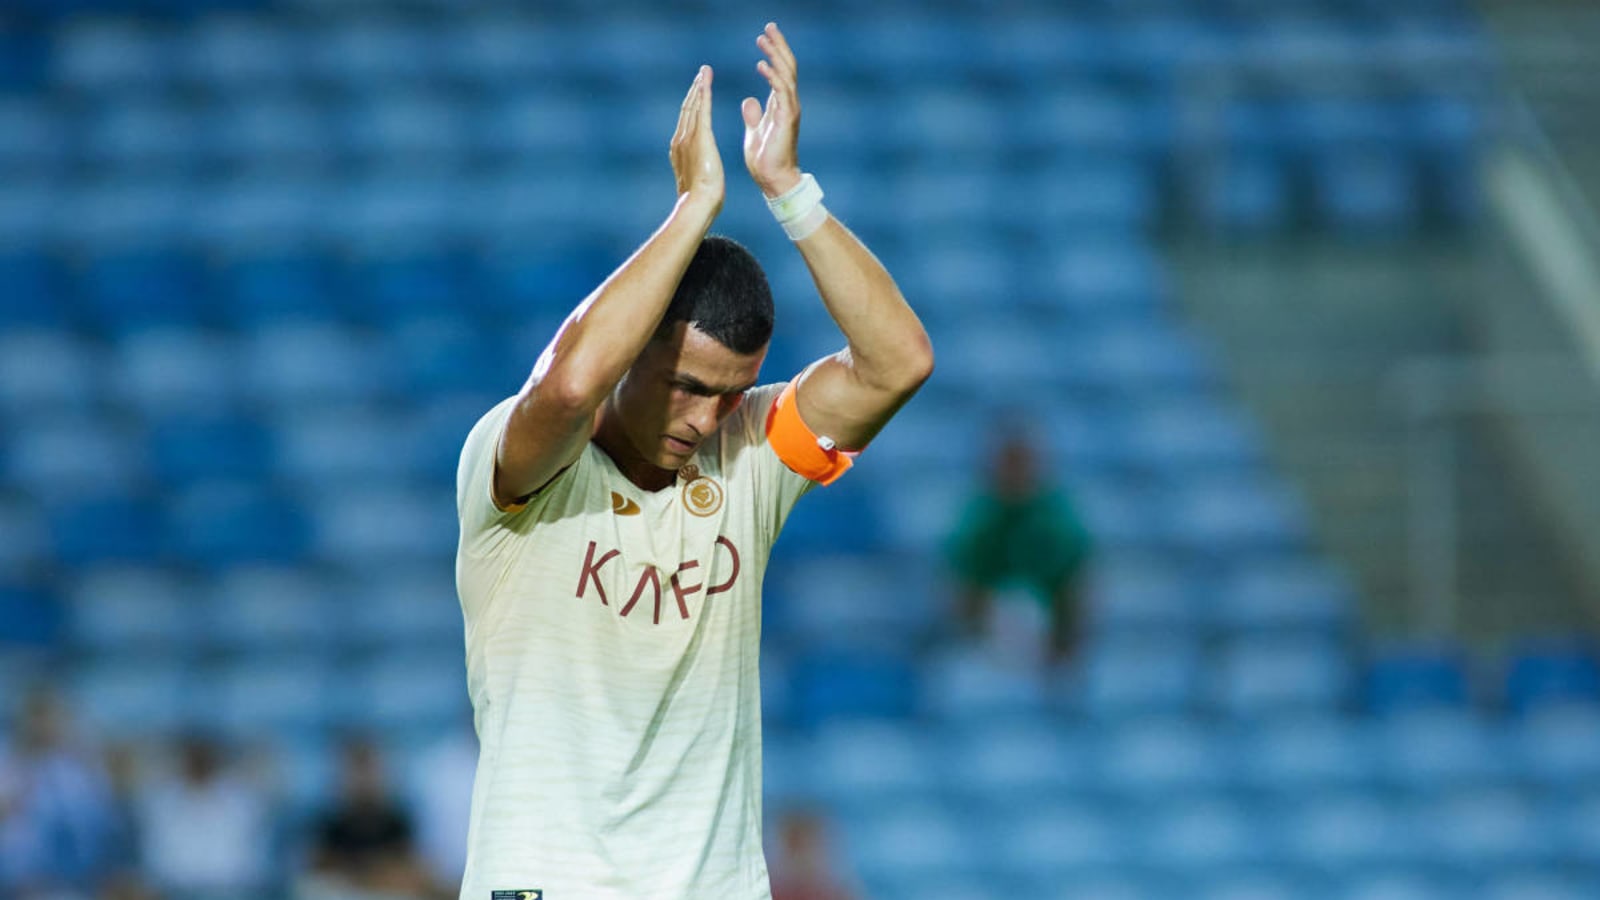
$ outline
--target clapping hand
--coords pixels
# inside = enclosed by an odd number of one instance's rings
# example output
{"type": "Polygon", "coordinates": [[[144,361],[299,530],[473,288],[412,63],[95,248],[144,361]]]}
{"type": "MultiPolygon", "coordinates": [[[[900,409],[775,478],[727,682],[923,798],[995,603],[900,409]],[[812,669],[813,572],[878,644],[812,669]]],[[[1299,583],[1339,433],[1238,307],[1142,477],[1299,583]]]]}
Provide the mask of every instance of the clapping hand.
{"type": "Polygon", "coordinates": [[[711,126],[711,86],[713,74],[709,66],[702,65],[684,100],[675,132],[671,140],[669,152],[679,196],[702,200],[720,211],[725,194],[724,171],[711,126]]]}
{"type": "Polygon", "coordinates": [[[755,97],[746,98],[740,107],[745,127],[743,146],[745,163],[754,180],[768,198],[780,195],[799,183],[802,174],[797,161],[797,143],[800,113],[797,89],[797,69],[794,55],[782,33],[774,23],[768,23],[756,42],[767,58],[757,63],[757,71],[765,77],[771,89],[764,109],[755,97]]]}

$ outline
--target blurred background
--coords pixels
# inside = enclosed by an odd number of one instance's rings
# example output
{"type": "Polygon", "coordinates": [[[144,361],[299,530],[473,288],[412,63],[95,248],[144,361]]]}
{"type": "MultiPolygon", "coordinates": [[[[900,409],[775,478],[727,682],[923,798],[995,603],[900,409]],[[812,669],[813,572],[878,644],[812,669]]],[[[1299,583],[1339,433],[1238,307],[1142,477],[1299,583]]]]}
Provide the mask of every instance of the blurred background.
{"type": "Polygon", "coordinates": [[[933,333],[940,368],[846,480],[799,505],[767,576],[763,664],[768,835],[779,900],[834,898],[1589,898],[1600,896],[1600,678],[1590,640],[1600,603],[1600,467],[1600,11],[1579,0],[1032,0],[785,4],[316,0],[8,0],[0,6],[0,897],[454,897],[474,758],[454,576],[453,466],[470,423],[517,386],[562,317],[664,217],[673,199],[665,145],[696,64],[713,64],[729,196],[719,227],[766,263],[781,310],[766,377],[779,381],[841,341],[740,163],[737,100],[760,90],[753,39],[768,18],[783,24],[802,64],[802,158],[841,217],[883,258],[933,333]]]}

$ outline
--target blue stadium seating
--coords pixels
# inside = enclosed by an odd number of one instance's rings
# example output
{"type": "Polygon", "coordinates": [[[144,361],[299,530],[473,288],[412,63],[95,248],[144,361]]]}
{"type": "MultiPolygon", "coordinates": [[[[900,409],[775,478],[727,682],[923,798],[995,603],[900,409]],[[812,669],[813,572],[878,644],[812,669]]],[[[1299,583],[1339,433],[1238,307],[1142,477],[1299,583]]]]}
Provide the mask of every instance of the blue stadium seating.
{"type": "Polygon", "coordinates": [[[1204,658],[1196,642],[1180,638],[1118,637],[1107,635],[1086,648],[1082,665],[1082,700],[1086,711],[1093,715],[1112,718],[1153,714],[1164,715],[1193,713],[1198,707],[1204,658]]]}
{"type": "MultiPolygon", "coordinates": [[[[275,255],[308,240],[326,240],[334,222],[329,212],[346,201],[336,190],[336,183],[320,176],[300,173],[276,174],[263,172],[242,174],[217,189],[188,200],[184,216],[189,236],[199,235],[214,245],[222,257],[256,254],[275,255]]],[[[269,319],[282,308],[298,315],[309,299],[292,294],[268,298],[255,310],[260,294],[246,295],[242,301],[225,284],[216,286],[223,306],[241,302],[246,309],[236,312],[223,308],[223,315],[250,316],[253,312],[269,319]]],[[[273,159],[287,165],[294,165],[286,156],[273,159]]]]}
{"type": "Polygon", "coordinates": [[[194,679],[187,665],[164,656],[142,657],[121,655],[114,657],[97,657],[74,669],[68,689],[76,713],[94,733],[111,738],[156,740],[200,724],[194,679]]]}
{"type": "Polygon", "coordinates": [[[196,588],[188,579],[158,567],[121,564],[88,567],[68,588],[65,594],[70,642],[92,656],[144,652],[177,658],[183,656],[200,635],[203,618],[197,613],[196,588]]]}
{"type": "Polygon", "coordinates": [[[11,499],[0,499],[0,571],[10,572],[12,577],[22,577],[39,569],[48,564],[44,523],[35,505],[19,498],[11,499]]]}
{"type": "Polygon", "coordinates": [[[338,674],[326,656],[300,648],[290,653],[271,653],[228,657],[226,662],[205,668],[198,688],[209,719],[227,736],[242,739],[261,734],[305,737],[325,733],[328,728],[357,712],[349,707],[354,698],[336,689],[338,674]]]}
{"type": "Polygon", "coordinates": [[[1313,172],[1318,209],[1329,224],[1353,236],[1389,236],[1406,233],[1413,229],[1420,214],[1414,175],[1405,159],[1394,153],[1377,150],[1331,152],[1318,161],[1313,172]]]}
{"type": "MultiPolygon", "coordinates": [[[[789,521],[769,578],[763,668],[768,809],[820,803],[844,825],[841,846],[872,896],[1099,898],[1577,898],[1600,893],[1600,671],[1587,646],[1520,647],[1493,691],[1451,653],[1382,646],[1362,668],[1349,644],[1356,590],[1314,547],[1302,503],[1271,470],[1260,436],[1229,394],[1210,346],[1176,313],[1160,240],[1185,216],[1235,237],[1272,239],[1305,229],[1361,240],[1471,223],[1483,204],[1473,169],[1495,126],[1478,96],[1425,70],[1488,59],[1483,35],[1453,0],[1256,0],[1018,5],[1001,16],[963,0],[862,11],[837,2],[785,22],[807,65],[805,159],[825,180],[829,206],[886,260],[938,346],[940,372],[840,485],[809,494],[789,521]],[[989,449],[971,435],[1026,396],[1049,464],[1093,533],[1082,656],[1068,674],[1040,675],[1016,660],[930,643],[950,629],[938,551],[989,449]],[[1204,69],[1277,74],[1236,79],[1214,104],[1193,102],[1190,73],[1204,69]],[[1305,62],[1386,69],[1381,83],[1296,72],[1305,62]],[[1478,710],[1480,699],[1504,700],[1507,719],[1478,710]]],[[[193,727],[271,746],[298,818],[330,795],[332,730],[355,725],[413,750],[465,717],[462,620],[450,576],[453,487],[461,439],[491,404],[515,391],[564,318],[659,222],[673,195],[664,153],[678,93],[700,59],[716,65],[721,97],[758,92],[747,12],[729,1],[663,9],[417,2],[395,10],[328,0],[25,0],[0,35],[0,652],[53,645],[84,724],[103,737],[161,740],[193,727]]],[[[717,228],[749,244],[767,267],[781,313],[765,377],[780,380],[842,345],[805,269],[738,170],[736,116],[717,114],[731,190],[717,228]]]]}
{"type": "Polygon", "coordinates": [[[1278,836],[1273,824],[1264,820],[1260,813],[1244,805],[1213,797],[1162,802],[1159,811],[1149,815],[1147,827],[1141,829],[1140,856],[1159,871],[1170,872],[1184,880],[1214,877],[1226,871],[1264,864],[1273,859],[1278,836]]]}
{"type": "Polygon", "coordinates": [[[346,645],[381,651],[385,649],[445,652],[452,656],[464,643],[462,611],[456,597],[452,572],[435,565],[414,562],[394,566],[379,576],[359,569],[345,572],[335,588],[334,601],[339,609],[328,616],[346,645]]]}
{"type": "Polygon", "coordinates": [[[1337,641],[1307,637],[1243,639],[1232,643],[1223,653],[1215,673],[1213,702],[1223,711],[1238,717],[1254,717],[1294,712],[1329,711],[1339,708],[1347,701],[1350,686],[1348,661],[1337,641]]]}
{"type": "MultiPolygon", "coordinates": [[[[1045,807],[1036,812],[1002,823],[997,850],[1005,866],[1023,877],[1057,885],[1065,885],[1130,862],[1135,858],[1135,830],[1113,808],[1087,807],[1069,802],[1045,807]]],[[[1096,896],[1091,890],[1083,896],[1096,896]]]]}
{"type": "Polygon", "coordinates": [[[1255,792],[1292,802],[1297,797],[1318,796],[1332,792],[1359,792],[1375,789],[1379,782],[1380,752],[1369,723],[1319,712],[1271,719],[1255,724],[1240,734],[1239,753],[1251,762],[1238,770],[1243,786],[1255,792]]]}
{"type": "Polygon", "coordinates": [[[48,48],[37,32],[24,28],[8,28],[0,37],[0,86],[9,91],[32,91],[42,86],[48,58],[48,48]]]}
{"type": "Polygon", "coordinates": [[[1553,705],[1530,711],[1511,737],[1518,760],[1516,767],[1525,778],[1547,789],[1560,790],[1563,786],[1585,788],[1600,785],[1600,712],[1592,704],[1578,703],[1563,707],[1553,705]]]}
{"type": "Polygon", "coordinates": [[[1510,664],[1505,677],[1505,701],[1513,711],[1524,712],[1547,703],[1592,702],[1600,699],[1600,666],[1590,645],[1578,640],[1554,639],[1530,641],[1512,651],[1510,664]]]}
{"type": "Polygon", "coordinates": [[[1224,154],[1205,169],[1193,203],[1202,221],[1216,230],[1233,233],[1260,234],[1278,233],[1290,224],[1293,210],[1289,176],[1284,166],[1265,153],[1224,154]]]}
{"type": "Polygon", "coordinates": [[[1481,791],[1460,791],[1421,801],[1412,811],[1413,827],[1421,838],[1421,858],[1425,865],[1438,866],[1473,880],[1481,879],[1492,873],[1532,869],[1553,865],[1557,850],[1537,817],[1531,801],[1513,791],[1493,789],[1481,791]]]}
{"type": "Polygon", "coordinates": [[[298,321],[327,321],[337,318],[339,311],[335,301],[345,289],[340,268],[327,256],[300,248],[237,255],[227,259],[219,266],[217,278],[226,323],[240,330],[298,321]]]}
{"type": "Polygon", "coordinates": [[[1129,633],[1181,634],[1194,632],[1209,616],[1192,574],[1166,556],[1143,554],[1130,556],[1097,550],[1089,571],[1087,585],[1088,618],[1096,630],[1108,637],[1129,633]]]}
{"type": "Polygon", "coordinates": [[[70,305],[67,297],[68,275],[60,261],[46,252],[15,250],[0,254],[0,326],[8,329],[36,327],[55,329],[70,325],[70,305]]]}
{"type": "Polygon", "coordinates": [[[1035,805],[1097,796],[1103,792],[1090,758],[1089,742],[1080,731],[1060,726],[1047,717],[1039,716],[1030,719],[980,720],[975,726],[959,730],[946,745],[955,747],[952,757],[960,761],[947,788],[971,808],[979,811],[988,805],[1006,811],[1035,805]]]}
{"type": "MultiPolygon", "coordinates": [[[[1031,720],[1047,713],[1053,704],[1047,688],[1033,671],[1021,668],[1015,660],[1001,661],[976,652],[951,652],[922,661],[923,687],[922,712],[934,718],[961,727],[980,727],[982,722],[992,723],[1012,719],[1031,720]]],[[[948,614],[925,608],[920,615],[925,621],[948,614]]]]}
{"type": "Polygon", "coordinates": [[[1479,715],[1469,711],[1437,710],[1391,716],[1381,724],[1378,736],[1383,752],[1383,778],[1398,788],[1433,789],[1454,786],[1494,785],[1502,783],[1511,774],[1511,760],[1506,750],[1507,739],[1479,715]]]}
{"type": "Polygon", "coordinates": [[[13,585],[0,584],[0,647],[32,646],[47,647],[55,644],[61,631],[62,611],[52,597],[43,590],[13,585]]]}
{"type": "Polygon", "coordinates": [[[350,674],[352,684],[347,696],[353,706],[345,712],[343,720],[403,738],[442,734],[471,710],[467,702],[465,665],[453,646],[444,651],[387,653],[358,666],[350,674]]]}
{"type": "Polygon", "coordinates": [[[6,479],[16,488],[39,499],[52,498],[56,500],[138,490],[147,470],[147,462],[136,441],[135,432],[116,421],[81,414],[51,419],[40,417],[33,420],[30,428],[20,430],[13,436],[4,467],[6,479]]]}
{"type": "Polygon", "coordinates": [[[889,655],[880,650],[840,648],[807,652],[795,660],[791,698],[794,722],[802,728],[834,720],[867,717],[907,718],[915,711],[918,697],[917,674],[909,661],[889,655]]]}
{"type": "Polygon", "coordinates": [[[446,556],[458,536],[452,494],[436,487],[426,490],[393,485],[328,489],[309,503],[312,521],[309,551],[312,557],[330,563],[380,567],[406,560],[435,559],[446,556]]]}
{"type": "Polygon", "coordinates": [[[1293,805],[1279,825],[1285,856],[1296,864],[1323,875],[1346,875],[1385,866],[1403,864],[1414,857],[1416,836],[1392,803],[1372,794],[1301,794],[1303,801],[1293,805]]]}
{"type": "Polygon", "coordinates": [[[0,410],[18,422],[35,415],[53,416],[71,412],[85,412],[98,406],[104,385],[98,353],[90,341],[74,334],[30,329],[0,332],[0,410]]]}
{"type": "Polygon", "coordinates": [[[846,815],[864,814],[938,794],[943,782],[947,756],[937,751],[938,741],[926,733],[884,722],[840,721],[819,729],[810,745],[810,755],[817,767],[813,785],[817,795],[846,815]]]}
{"type": "Polygon", "coordinates": [[[326,648],[338,639],[340,603],[323,579],[297,568],[271,565],[248,565],[222,570],[196,596],[197,617],[202,617],[208,645],[220,651],[238,654],[256,654],[326,648]]]}
{"type": "Polygon", "coordinates": [[[779,540],[786,553],[799,555],[846,554],[868,554],[884,549],[883,530],[869,490],[861,481],[845,478],[825,488],[812,489],[804,502],[796,505],[785,524],[779,540]]]}
{"type": "Polygon", "coordinates": [[[1214,606],[1209,612],[1209,620],[1222,631],[1232,633],[1300,633],[1336,636],[1348,625],[1355,605],[1355,593],[1338,569],[1310,556],[1287,555],[1244,559],[1226,575],[1212,600],[1214,606]]]}
{"type": "Polygon", "coordinates": [[[273,433],[257,419],[232,416],[179,416],[160,417],[151,423],[150,434],[149,467],[153,475],[169,486],[180,486],[202,480],[224,480],[259,481],[269,472],[269,461],[274,454],[273,433]]]}
{"type": "MultiPolygon", "coordinates": [[[[210,419],[232,415],[240,403],[241,387],[234,342],[221,335],[196,329],[167,328],[129,333],[116,342],[106,362],[109,393],[119,405],[132,409],[150,421],[210,419]]],[[[248,430],[257,424],[251,418],[237,423],[248,430]]]]}
{"type": "Polygon", "coordinates": [[[240,348],[240,365],[246,392],[251,399],[267,408],[302,410],[333,407],[337,405],[374,404],[395,387],[385,367],[394,361],[380,359],[374,339],[330,324],[295,323],[254,329],[240,348]]]}
{"type": "Polygon", "coordinates": [[[304,511],[287,497],[241,482],[195,481],[171,502],[167,523],[168,547],[177,557],[203,567],[224,567],[252,563],[292,563],[304,561],[309,556],[310,530],[304,511]]]}
{"type": "Polygon", "coordinates": [[[1107,790],[1136,801],[1147,801],[1225,787],[1236,776],[1229,766],[1225,737],[1216,730],[1205,727],[1194,717],[1171,716],[1134,720],[1111,732],[1101,748],[1097,769],[1107,790]]]}
{"type": "Polygon", "coordinates": [[[104,562],[159,562],[170,560],[169,550],[164,539],[160,511],[153,503],[132,495],[110,495],[97,493],[94,497],[47,508],[52,553],[58,563],[70,570],[89,564],[104,562]]]}
{"type": "Polygon", "coordinates": [[[150,101],[120,98],[95,109],[85,127],[84,140],[79,151],[88,165],[99,169],[138,174],[182,171],[193,167],[200,143],[196,140],[197,124],[191,111],[179,105],[158,99],[150,101]]]}
{"type": "Polygon", "coordinates": [[[287,414],[273,422],[274,450],[271,461],[274,475],[298,490],[314,490],[326,486],[353,485],[398,485],[422,479],[423,467],[414,415],[388,415],[368,409],[356,414],[338,410],[314,410],[298,414],[287,414]]]}
{"type": "MultiPolygon", "coordinates": [[[[512,359],[501,350],[510,348],[493,330],[480,327],[460,318],[451,317],[396,322],[387,336],[385,356],[399,361],[401,387],[412,393],[436,392],[441,393],[505,390],[508,394],[519,385],[538,349],[526,350],[526,359],[512,359]]],[[[405,315],[396,308],[388,315],[405,315]]]]}
{"type": "Polygon", "coordinates": [[[910,876],[921,878],[936,877],[946,881],[976,875],[983,864],[983,850],[978,841],[980,835],[961,817],[937,805],[922,803],[892,807],[884,812],[852,821],[847,825],[848,851],[856,869],[868,885],[883,884],[910,876]]]}
{"type": "Polygon", "coordinates": [[[161,251],[128,251],[105,255],[92,260],[82,277],[82,294],[86,312],[99,327],[113,335],[158,326],[182,326],[204,321],[204,273],[195,260],[181,253],[161,251]]]}
{"type": "Polygon", "coordinates": [[[1469,705],[1472,700],[1469,674],[1457,648],[1448,645],[1418,646],[1385,646],[1376,652],[1366,671],[1366,705],[1372,711],[1381,714],[1432,708],[1457,708],[1469,705]]]}
{"type": "MultiPolygon", "coordinates": [[[[58,33],[52,61],[52,80],[61,86],[91,94],[107,94],[137,92],[159,93],[169,85],[174,54],[160,32],[140,27],[135,21],[92,18],[76,22],[70,20],[58,33]]],[[[76,0],[80,10],[103,4],[76,0]]],[[[60,13],[73,3],[53,4],[60,13]]]]}

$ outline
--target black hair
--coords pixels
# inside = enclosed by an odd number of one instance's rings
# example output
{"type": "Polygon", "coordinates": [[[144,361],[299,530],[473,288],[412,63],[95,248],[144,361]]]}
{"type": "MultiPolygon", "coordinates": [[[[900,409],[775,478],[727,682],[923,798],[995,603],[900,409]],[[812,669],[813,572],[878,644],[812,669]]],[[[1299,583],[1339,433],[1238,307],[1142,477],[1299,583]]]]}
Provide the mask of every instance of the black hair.
{"type": "Polygon", "coordinates": [[[769,283],[759,263],[747,249],[732,239],[719,235],[709,235],[702,241],[683,276],[657,330],[657,337],[666,334],[679,321],[687,322],[736,353],[747,354],[758,352],[770,341],[774,328],[774,306],[769,283]]]}

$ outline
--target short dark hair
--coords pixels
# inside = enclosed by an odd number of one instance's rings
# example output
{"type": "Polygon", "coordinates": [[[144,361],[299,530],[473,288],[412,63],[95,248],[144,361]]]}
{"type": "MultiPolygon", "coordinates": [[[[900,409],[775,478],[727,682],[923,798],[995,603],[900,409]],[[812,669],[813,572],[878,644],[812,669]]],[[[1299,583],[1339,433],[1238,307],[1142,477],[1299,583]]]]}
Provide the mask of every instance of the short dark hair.
{"type": "Polygon", "coordinates": [[[736,353],[747,354],[758,352],[770,341],[774,328],[774,306],[769,283],[759,263],[747,249],[732,239],[719,235],[709,235],[702,241],[683,276],[661,321],[656,335],[662,336],[680,321],[687,322],[736,353]]]}

